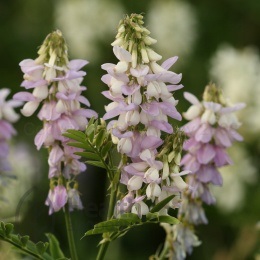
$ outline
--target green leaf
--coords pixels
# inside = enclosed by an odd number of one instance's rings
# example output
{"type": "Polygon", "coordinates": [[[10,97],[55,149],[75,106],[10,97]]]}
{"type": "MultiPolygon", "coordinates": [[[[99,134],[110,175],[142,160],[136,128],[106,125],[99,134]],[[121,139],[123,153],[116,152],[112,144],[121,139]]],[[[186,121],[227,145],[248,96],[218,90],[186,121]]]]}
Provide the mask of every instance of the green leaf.
{"type": "Polygon", "coordinates": [[[103,129],[101,129],[96,138],[96,142],[95,143],[98,148],[101,147],[101,146],[103,143],[106,136],[106,131],[103,129]]]}
{"type": "Polygon", "coordinates": [[[132,224],[133,223],[140,223],[141,221],[141,220],[138,216],[137,214],[131,213],[125,213],[121,215],[120,218],[121,219],[127,220],[128,222],[132,224]]]}
{"type": "Polygon", "coordinates": [[[153,213],[149,212],[146,216],[146,220],[150,221],[151,220],[157,219],[158,221],[159,213],[157,212],[153,213]]]}
{"type": "Polygon", "coordinates": [[[125,219],[112,219],[107,221],[101,222],[99,223],[94,226],[96,228],[104,227],[117,226],[128,226],[131,222],[131,220],[125,219]]]}
{"type": "Polygon", "coordinates": [[[94,153],[88,152],[75,152],[74,154],[84,157],[91,160],[95,160],[99,161],[100,160],[100,156],[94,153]]]}
{"type": "Polygon", "coordinates": [[[105,165],[101,162],[97,161],[86,161],[87,164],[102,168],[106,169],[105,165]]]}
{"type": "Polygon", "coordinates": [[[13,235],[11,238],[11,240],[17,244],[18,245],[22,245],[21,239],[20,235],[13,235]]]}
{"type": "Polygon", "coordinates": [[[150,210],[151,213],[158,212],[166,205],[176,196],[174,195],[172,195],[168,197],[157,204],[150,210]]]}
{"type": "Polygon", "coordinates": [[[12,233],[14,226],[14,225],[10,223],[6,223],[8,224],[5,224],[5,230],[6,236],[8,236],[12,233]]]}
{"type": "Polygon", "coordinates": [[[75,142],[68,142],[67,145],[74,147],[85,149],[86,151],[93,152],[93,148],[89,145],[87,143],[75,142]]]}
{"type": "Polygon", "coordinates": [[[173,225],[178,224],[180,222],[177,218],[167,215],[165,216],[159,216],[159,222],[162,223],[167,223],[173,225]]]}
{"type": "Polygon", "coordinates": [[[95,131],[92,131],[87,137],[89,142],[92,143],[95,135],[95,131]]]}
{"type": "Polygon", "coordinates": [[[105,158],[112,147],[113,145],[114,144],[110,141],[108,142],[102,147],[101,152],[102,157],[105,158]]]}
{"type": "Polygon", "coordinates": [[[95,117],[91,117],[93,118],[89,118],[91,119],[89,120],[87,125],[86,128],[87,130],[93,123],[94,125],[94,123],[96,119],[95,117]]]}
{"type": "Polygon", "coordinates": [[[113,178],[113,182],[114,184],[112,188],[115,190],[117,189],[117,185],[115,185],[119,183],[120,173],[121,173],[117,168],[117,170],[113,178]]]}
{"type": "Polygon", "coordinates": [[[94,131],[95,130],[95,126],[93,123],[92,125],[88,125],[88,127],[87,127],[85,132],[87,136],[91,135],[94,131]]]}
{"type": "Polygon", "coordinates": [[[70,139],[75,140],[82,143],[85,142],[83,141],[85,140],[80,137],[76,135],[70,134],[72,133],[66,133],[66,132],[62,134],[64,136],[70,139]]]}
{"type": "Polygon", "coordinates": [[[68,133],[72,134],[79,137],[80,138],[84,140],[86,139],[86,137],[85,133],[81,132],[82,131],[72,129],[68,129],[67,132],[68,133]]]}
{"type": "MultiPolygon", "coordinates": [[[[127,227],[133,223],[133,221],[137,221],[136,220],[135,216],[134,216],[128,215],[130,216],[125,216],[125,218],[117,219],[113,219],[99,223],[94,226],[94,229],[87,231],[84,236],[92,235],[96,234],[109,233],[114,232],[118,232],[127,227]]],[[[135,215],[134,213],[133,215],[135,215]]]]}
{"type": "Polygon", "coordinates": [[[104,227],[96,228],[96,227],[93,229],[86,232],[83,237],[91,235],[101,234],[109,232],[118,232],[119,230],[119,226],[110,226],[108,227],[104,227]]]}
{"type": "Polygon", "coordinates": [[[1,234],[2,232],[4,237],[6,236],[5,228],[5,226],[4,222],[1,222],[0,225],[1,227],[1,232],[2,230],[1,234]]]}
{"type": "Polygon", "coordinates": [[[39,254],[42,255],[46,250],[48,246],[48,243],[44,243],[40,241],[40,243],[39,241],[36,245],[36,248],[39,254]]]}
{"type": "Polygon", "coordinates": [[[50,233],[46,233],[48,234],[44,234],[47,236],[49,243],[50,250],[51,256],[55,259],[59,258],[64,259],[64,255],[60,247],[59,242],[56,237],[52,234],[50,233]]]}
{"type": "Polygon", "coordinates": [[[29,240],[29,236],[27,235],[23,236],[20,238],[20,240],[21,242],[23,247],[25,247],[27,244],[29,240]]]}

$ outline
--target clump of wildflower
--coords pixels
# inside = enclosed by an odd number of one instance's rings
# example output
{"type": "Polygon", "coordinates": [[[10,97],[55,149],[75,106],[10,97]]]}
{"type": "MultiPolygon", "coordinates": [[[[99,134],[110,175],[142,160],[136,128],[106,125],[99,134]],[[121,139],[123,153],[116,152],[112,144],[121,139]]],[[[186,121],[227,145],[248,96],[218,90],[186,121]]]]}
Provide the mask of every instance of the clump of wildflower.
{"type": "MultiPolygon", "coordinates": [[[[89,62],[82,60],[68,60],[68,51],[67,46],[61,32],[57,30],[47,36],[44,42],[38,52],[39,56],[36,60],[29,59],[25,60],[20,63],[21,68],[24,73],[24,80],[21,86],[27,89],[33,89],[33,93],[27,92],[19,92],[13,97],[18,100],[27,101],[21,111],[24,116],[30,116],[40,107],[38,117],[43,123],[43,129],[39,131],[35,138],[35,144],[39,150],[42,146],[48,148],[49,152],[48,165],[49,163],[49,175],[51,187],[46,203],[50,208],[50,214],[59,210],[69,201],[70,208],[81,208],[77,206],[73,207],[71,203],[73,200],[71,191],[68,201],[68,190],[66,186],[71,182],[75,182],[74,178],[81,172],[86,170],[86,166],[78,160],[81,158],[73,153],[81,149],[69,147],[67,144],[68,139],[61,135],[68,129],[84,130],[88,122],[87,118],[97,115],[92,109],[81,108],[81,104],[90,106],[89,101],[81,94],[87,88],[81,85],[86,72],[79,70],[89,62]]],[[[74,191],[75,199],[78,200],[78,194],[74,191]]]]}
{"type": "MultiPolygon", "coordinates": [[[[101,67],[109,73],[101,78],[108,85],[109,89],[102,94],[113,102],[105,107],[106,113],[103,118],[107,120],[118,116],[118,119],[109,122],[108,127],[112,134],[113,141],[117,144],[117,149],[123,156],[123,166],[121,172],[121,183],[127,186],[128,193],[118,204],[117,212],[121,213],[131,211],[138,214],[139,216],[147,214],[149,210],[144,198],[154,202],[161,196],[164,183],[162,176],[164,164],[158,157],[158,149],[163,143],[161,136],[161,131],[169,134],[173,134],[173,128],[168,121],[168,116],[181,121],[181,116],[176,109],[177,102],[174,98],[171,92],[179,89],[184,86],[178,84],[181,79],[181,75],[168,70],[176,62],[177,57],[170,58],[160,65],[157,63],[162,57],[154,51],[150,46],[157,41],[149,36],[150,32],[143,26],[143,15],[132,14],[131,16],[127,16],[119,22],[117,38],[112,44],[114,53],[119,61],[117,64],[105,64],[101,67]]],[[[165,175],[165,180],[169,177],[165,175]]]]}
{"type": "Polygon", "coordinates": [[[9,148],[8,141],[16,134],[16,130],[14,128],[12,124],[16,122],[19,118],[19,116],[14,110],[14,108],[20,106],[22,103],[18,101],[12,100],[10,100],[6,101],[7,96],[10,94],[10,90],[6,88],[2,88],[4,89],[0,89],[0,181],[4,183],[4,179],[1,177],[7,176],[7,172],[11,170],[8,160],[9,148]]]}

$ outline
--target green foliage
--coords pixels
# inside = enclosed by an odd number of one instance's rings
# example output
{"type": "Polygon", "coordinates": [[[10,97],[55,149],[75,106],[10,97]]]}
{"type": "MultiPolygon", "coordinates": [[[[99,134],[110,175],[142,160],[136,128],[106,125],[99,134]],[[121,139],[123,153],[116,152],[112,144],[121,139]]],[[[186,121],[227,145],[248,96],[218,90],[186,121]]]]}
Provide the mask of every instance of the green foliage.
{"type": "Polygon", "coordinates": [[[179,220],[171,216],[162,216],[157,212],[153,213],[149,213],[144,217],[141,220],[138,215],[133,213],[126,213],[122,215],[117,219],[113,219],[102,222],[99,223],[94,226],[94,229],[90,230],[85,233],[84,237],[86,236],[98,234],[108,233],[109,240],[112,241],[128,232],[131,229],[145,224],[158,223],[166,223],[174,225],[179,223],[179,220]]]}
{"type": "Polygon", "coordinates": [[[97,120],[91,118],[86,128],[85,133],[77,130],[66,130],[68,131],[62,135],[76,142],[69,142],[68,145],[79,148],[84,150],[80,152],[75,152],[75,154],[87,159],[86,162],[87,164],[106,169],[108,173],[109,178],[112,182],[115,174],[115,170],[112,165],[111,161],[109,159],[109,155],[113,149],[113,145],[110,134],[106,129],[106,125],[103,120],[99,125],[97,120]]]}
{"type": "Polygon", "coordinates": [[[163,200],[154,206],[150,211],[152,213],[158,212],[172,200],[175,196],[176,195],[172,195],[168,197],[163,200]]]}
{"type": "Polygon", "coordinates": [[[60,248],[59,242],[56,237],[52,234],[51,233],[47,233],[46,235],[48,239],[49,243],[49,249],[51,254],[54,259],[67,259],[64,256],[64,255],[61,249],[60,248]]]}
{"type": "Polygon", "coordinates": [[[32,242],[27,235],[23,236],[22,236],[18,234],[13,234],[13,230],[14,228],[13,224],[1,222],[0,225],[0,240],[2,240],[13,245],[20,253],[31,256],[35,259],[50,260],[65,260],[69,258],[65,258],[59,246],[59,243],[55,236],[51,234],[47,234],[46,236],[48,237],[49,243],[40,241],[36,243],[32,242]],[[48,248],[49,248],[50,253],[46,253],[48,248]]]}

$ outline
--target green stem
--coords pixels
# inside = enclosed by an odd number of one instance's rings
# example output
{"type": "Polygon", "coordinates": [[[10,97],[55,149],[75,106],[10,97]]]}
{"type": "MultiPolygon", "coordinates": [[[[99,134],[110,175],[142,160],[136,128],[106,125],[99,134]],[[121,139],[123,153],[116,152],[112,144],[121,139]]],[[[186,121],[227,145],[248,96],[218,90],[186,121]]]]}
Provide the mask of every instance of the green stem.
{"type": "Polygon", "coordinates": [[[78,259],[75,244],[73,233],[72,225],[70,215],[68,202],[65,206],[65,211],[64,211],[66,226],[68,241],[70,250],[71,258],[72,260],[76,260],[78,259]]]}
{"type": "MultiPolygon", "coordinates": [[[[111,192],[109,201],[109,205],[107,217],[107,220],[111,219],[113,215],[116,201],[116,197],[117,193],[118,183],[116,183],[112,182],[111,192]]],[[[96,259],[99,260],[103,260],[107,250],[110,243],[110,241],[105,241],[107,242],[102,243],[99,249],[99,251],[96,259]]],[[[103,238],[105,238],[110,235],[108,234],[110,233],[104,233],[103,236],[103,238]]]]}
{"type": "Polygon", "coordinates": [[[168,246],[166,244],[168,243],[165,243],[164,247],[160,254],[158,258],[158,260],[162,260],[166,259],[166,255],[168,251],[168,246]]]}
{"type": "Polygon", "coordinates": [[[34,253],[29,250],[28,250],[24,247],[21,246],[9,239],[4,238],[0,238],[4,241],[11,244],[15,247],[19,249],[28,255],[30,255],[37,259],[39,259],[43,260],[44,258],[41,256],[34,253]]]}

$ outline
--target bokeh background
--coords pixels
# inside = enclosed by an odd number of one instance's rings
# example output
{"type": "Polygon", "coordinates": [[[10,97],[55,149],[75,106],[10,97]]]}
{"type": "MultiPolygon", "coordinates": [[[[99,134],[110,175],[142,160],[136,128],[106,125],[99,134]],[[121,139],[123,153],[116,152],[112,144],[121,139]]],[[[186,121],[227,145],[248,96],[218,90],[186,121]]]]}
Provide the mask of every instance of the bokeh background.
{"type": "MultiPolygon", "coordinates": [[[[28,58],[36,58],[37,49],[48,33],[58,28],[63,32],[69,46],[70,58],[84,58],[91,62],[85,69],[88,74],[83,83],[89,88],[85,94],[101,117],[104,113],[104,105],[109,102],[99,93],[107,88],[100,79],[104,73],[101,69],[101,64],[115,61],[110,44],[114,39],[118,22],[124,14],[137,13],[145,13],[145,24],[151,32],[151,36],[159,41],[153,47],[165,59],[176,55],[180,58],[172,70],[183,75],[182,83],[187,91],[194,93],[200,97],[206,84],[210,81],[216,82],[233,102],[247,102],[247,107],[238,115],[243,124],[240,132],[245,138],[244,142],[236,145],[229,151],[235,165],[222,169],[225,186],[214,190],[217,198],[217,205],[205,208],[210,224],[198,226],[197,233],[203,243],[187,259],[215,260],[260,259],[259,231],[260,227],[260,194],[259,183],[260,159],[260,0],[220,0],[216,1],[202,0],[130,0],[58,0],[54,1],[20,0],[0,0],[0,88],[9,87],[13,94],[19,90],[22,79],[22,73],[18,65],[21,60],[28,58]]],[[[27,119],[22,117],[15,126],[19,133],[12,142],[12,149],[10,159],[16,179],[9,182],[6,189],[1,189],[1,197],[6,199],[0,202],[0,220],[15,222],[15,230],[21,234],[28,234],[33,241],[46,240],[44,233],[51,232],[56,234],[62,245],[63,251],[68,252],[63,216],[61,212],[48,217],[48,208],[43,205],[49,189],[47,175],[47,154],[45,150],[37,151],[33,143],[35,134],[41,129],[41,124],[36,116],[27,119]]],[[[99,237],[90,237],[80,240],[84,232],[103,219],[106,208],[106,190],[107,186],[105,173],[96,168],[89,166],[87,172],[79,175],[80,189],[85,210],[72,213],[78,250],[82,256],[81,260],[95,259],[99,237]]],[[[123,259],[148,259],[164,241],[164,230],[155,225],[134,230],[110,246],[106,260],[123,259]]],[[[21,259],[5,244],[0,242],[0,259],[21,259]]],[[[174,95],[179,100],[178,110],[183,113],[188,107],[181,90],[174,95]]]]}

